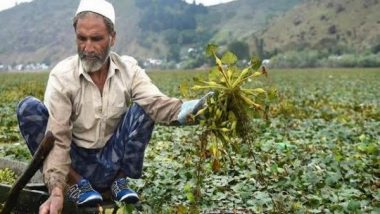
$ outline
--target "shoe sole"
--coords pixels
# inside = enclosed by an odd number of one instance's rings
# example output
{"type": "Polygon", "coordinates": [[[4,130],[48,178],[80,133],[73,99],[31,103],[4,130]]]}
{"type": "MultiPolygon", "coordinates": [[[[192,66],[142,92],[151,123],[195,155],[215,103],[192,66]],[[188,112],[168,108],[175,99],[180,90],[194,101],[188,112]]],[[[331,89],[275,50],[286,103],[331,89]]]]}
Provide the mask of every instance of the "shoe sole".
{"type": "Polygon", "coordinates": [[[103,201],[102,197],[96,196],[91,196],[87,198],[85,198],[87,199],[79,203],[76,204],[79,206],[89,206],[96,205],[102,202],[103,201]]]}
{"type": "Polygon", "coordinates": [[[137,194],[135,193],[131,193],[127,194],[120,199],[120,201],[125,203],[128,204],[134,204],[138,202],[139,200],[139,198],[137,194]]]}

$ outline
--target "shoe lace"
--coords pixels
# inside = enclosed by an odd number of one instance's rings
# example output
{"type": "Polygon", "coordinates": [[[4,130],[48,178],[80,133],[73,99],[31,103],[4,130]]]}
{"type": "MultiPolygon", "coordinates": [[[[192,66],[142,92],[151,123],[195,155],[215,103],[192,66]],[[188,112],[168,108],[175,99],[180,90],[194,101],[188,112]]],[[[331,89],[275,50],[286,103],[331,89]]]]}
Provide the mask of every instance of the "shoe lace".
{"type": "Polygon", "coordinates": [[[68,191],[67,193],[68,193],[69,198],[74,199],[74,200],[78,199],[80,194],[80,190],[77,184],[76,184],[72,186],[71,186],[68,191]]]}
{"type": "Polygon", "coordinates": [[[112,187],[112,189],[115,194],[115,195],[120,191],[124,189],[125,189],[129,188],[127,186],[128,181],[125,179],[118,179],[118,181],[117,179],[112,187]]]}
{"type": "Polygon", "coordinates": [[[78,186],[80,185],[76,184],[70,187],[68,191],[68,196],[71,198],[75,199],[75,200],[79,198],[80,194],[83,193],[87,192],[94,191],[90,184],[89,183],[85,183],[85,184],[78,186]]]}
{"type": "Polygon", "coordinates": [[[94,191],[94,190],[90,184],[88,183],[85,184],[80,186],[79,185],[80,192],[84,193],[85,192],[89,192],[94,191]]]}

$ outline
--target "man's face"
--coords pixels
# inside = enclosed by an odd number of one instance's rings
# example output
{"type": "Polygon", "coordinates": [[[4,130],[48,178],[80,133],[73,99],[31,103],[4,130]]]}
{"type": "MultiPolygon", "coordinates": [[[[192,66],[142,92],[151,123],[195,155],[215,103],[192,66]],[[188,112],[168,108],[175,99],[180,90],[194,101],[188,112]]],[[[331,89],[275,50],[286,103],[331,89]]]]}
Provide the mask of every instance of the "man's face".
{"type": "Polygon", "coordinates": [[[115,34],[110,34],[107,29],[106,25],[103,19],[100,15],[92,14],[88,14],[83,17],[78,19],[76,27],[76,36],[77,48],[78,54],[82,63],[83,68],[85,72],[89,73],[98,71],[106,62],[109,56],[110,49],[114,44],[115,34]]]}

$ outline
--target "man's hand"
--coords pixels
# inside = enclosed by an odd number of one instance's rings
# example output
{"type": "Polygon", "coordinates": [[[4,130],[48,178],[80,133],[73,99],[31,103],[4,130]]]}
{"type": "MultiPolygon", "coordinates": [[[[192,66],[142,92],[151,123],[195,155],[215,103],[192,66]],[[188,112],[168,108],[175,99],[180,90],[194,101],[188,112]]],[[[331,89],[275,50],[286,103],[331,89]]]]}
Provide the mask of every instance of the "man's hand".
{"type": "Polygon", "coordinates": [[[63,190],[59,187],[54,187],[48,199],[40,206],[39,210],[39,214],[58,214],[62,212],[64,199],[63,190]]]}
{"type": "MultiPolygon", "coordinates": [[[[214,92],[209,92],[201,98],[196,100],[192,100],[183,102],[177,121],[182,125],[189,124],[189,122],[188,120],[191,115],[196,115],[199,110],[203,108],[206,102],[209,97],[214,95],[214,92]]],[[[190,124],[194,122],[193,120],[190,124]]]]}

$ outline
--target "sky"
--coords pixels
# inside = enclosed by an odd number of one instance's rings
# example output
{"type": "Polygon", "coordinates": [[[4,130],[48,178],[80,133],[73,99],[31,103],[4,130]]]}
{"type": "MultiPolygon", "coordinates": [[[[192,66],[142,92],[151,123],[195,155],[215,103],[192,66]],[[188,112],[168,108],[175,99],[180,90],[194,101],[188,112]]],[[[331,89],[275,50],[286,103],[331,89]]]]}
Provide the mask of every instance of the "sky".
{"type": "MultiPolygon", "coordinates": [[[[196,0],[196,3],[201,3],[206,6],[215,5],[217,4],[229,2],[234,0],[196,0]]],[[[195,0],[186,0],[186,2],[191,3],[195,0]]]]}
{"type": "Polygon", "coordinates": [[[0,11],[3,10],[10,8],[14,6],[15,6],[16,3],[27,2],[33,1],[31,0],[1,0],[0,3],[0,11]]]}
{"type": "MultiPolygon", "coordinates": [[[[13,7],[17,3],[25,2],[29,2],[33,0],[1,0],[0,3],[0,11],[3,10],[13,7]]],[[[216,4],[229,2],[234,0],[196,0],[196,3],[201,3],[206,6],[214,5],[216,4]]],[[[192,3],[195,0],[186,0],[186,2],[192,3]]]]}

